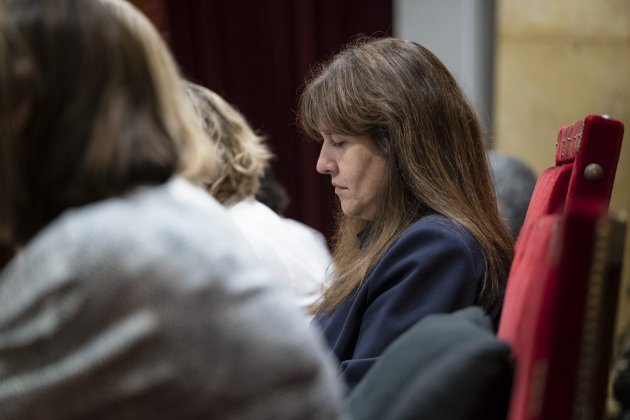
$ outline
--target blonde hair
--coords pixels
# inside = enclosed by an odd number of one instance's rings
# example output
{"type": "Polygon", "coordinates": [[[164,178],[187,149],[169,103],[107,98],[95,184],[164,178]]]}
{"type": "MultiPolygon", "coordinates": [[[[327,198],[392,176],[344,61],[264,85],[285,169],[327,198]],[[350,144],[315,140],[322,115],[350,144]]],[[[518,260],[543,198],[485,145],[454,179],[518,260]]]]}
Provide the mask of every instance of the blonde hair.
{"type": "Polygon", "coordinates": [[[313,312],[330,311],[350,294],[403,231],[424,215],[441,214],[464,227],[476,238],[485,257],[486,271],[479,297],[484,307],[490,308],[498,297],[499,291],[507,276],[513,255],[512,237],[499,214],[486,156],[482,132],[475,113],[454,79],[443,64],[429,51],[416,43],[392,38],[372,39],[366,38],[357,40],[315,71],[300,97],[299,120],[306,133],[317,140],[322,132],[367,135],[386,153],[389,169],[388,184],[379,197],[380,206],[374,219],[369,223],[339,214],[333,255],[336,271],[321,300],[312,307],[313,312]],[[368,232],[362,248],[356,236],[363,231],[368,232]]]}
{"type": "Polygon", "coordinates": [[[233,204],[256,194],[260,187],[261,179],[273,155],[264,142],[264,137],[257,135],[247,122],[243,115],[216,93],[205,87],[189,82],[186,91],[208,140],[216,146],[219,158],[219,176],[212,182],[207,184],[206,188],[217,200],[226,205],[233,204]]]}

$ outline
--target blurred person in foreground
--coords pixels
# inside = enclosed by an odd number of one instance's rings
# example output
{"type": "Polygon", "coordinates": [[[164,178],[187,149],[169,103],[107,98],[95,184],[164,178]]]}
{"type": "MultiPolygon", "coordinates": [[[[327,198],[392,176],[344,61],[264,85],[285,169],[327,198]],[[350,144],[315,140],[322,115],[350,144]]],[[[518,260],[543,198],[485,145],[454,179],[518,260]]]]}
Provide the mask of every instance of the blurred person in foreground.
{"type": "Polygon", "coordinates": [[[6,243],[20,251],[0,272],[0,419],[22,420],[125,419],[327,419],[340,417],[340,391],[335,372],[316,337],[310,333],[269,272],[262,268],[221,205],[177,173],[197,182],[210,181],[215,158],[190,114],[179,74],[164,44],[152,44],[143,34],[159,39],[153,29],[129,4],[116,0],[0,0],[0,228],[6,243]]]}

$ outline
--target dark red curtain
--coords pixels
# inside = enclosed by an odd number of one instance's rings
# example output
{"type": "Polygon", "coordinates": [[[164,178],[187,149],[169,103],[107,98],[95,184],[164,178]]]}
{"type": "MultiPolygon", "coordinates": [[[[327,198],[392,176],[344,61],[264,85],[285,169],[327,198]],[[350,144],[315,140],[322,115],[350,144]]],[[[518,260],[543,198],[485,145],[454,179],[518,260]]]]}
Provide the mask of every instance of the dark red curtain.
{"type": "Polygon", "coordinates": [[[265,135],[277,157],[273,164],[274,171],[279,179],[286,187],[291,198],[287,216],[300,220],[329,235],[333,224],[332,213],[335,200],[329,177],[315,173],[315,165],[319,151],[319,145],[303,138],[295,123],[296,102],[305,78],[314,64],[328,57],[357,34],[376,36],[390,35],[392,31],[392,0],[155,0],[144,0],[146,11],[154,13],[165,36],[185,76],[217,92],[241,111],[256,130],[265,135]]]}

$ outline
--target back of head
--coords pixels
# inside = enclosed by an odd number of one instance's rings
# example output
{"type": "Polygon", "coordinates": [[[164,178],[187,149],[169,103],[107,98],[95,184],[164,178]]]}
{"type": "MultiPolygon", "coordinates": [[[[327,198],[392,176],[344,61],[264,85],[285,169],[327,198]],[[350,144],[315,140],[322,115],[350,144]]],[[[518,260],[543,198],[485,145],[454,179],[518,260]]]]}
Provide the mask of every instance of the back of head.
{"type": "Polygon", "coordinates": [[[127,0],[97,0],[102,2],[137,38],[141,39],[150,66],[155,70],[154,77],[155,86],[157,90],[158,110],[166,128],[181,145],[178,172],[183,176],[194,182],[203,183],[211,181],[218,173],[216,167],[219,163],[213,145],[205,141],[203,133],[193,121],[195,119],[190,105],[186,98],[185,92],[186,82],[182,80],[175,62],[168,48],[163,39],[149,19],[127,0]]]}
{"type": "Polygon", "coordinates": [[[536,175],[532,169],[524,162],[518,158],[494,151],[489,151],[488,155],[494,181],[499,208],[514,237],[517,237],[524,222],[529,204],[537,179],[536,175]]]}
{"type": "Polygon", "coordinates": [[[233,204],[254,195],[259,191],[261,179],[267,167],[272,155],[264,142],[264,138],[256,134],[243,116],[220,96],[211,90],[197,84],[188,82],[186,90],[188,97],[195,111],[198,121],[206,135],[207,141],[217,148],[219,159],[219,175],[213,182],[205,184],[207,188],[212,195],[223,204],[233,204]]]}
{"type": "Polygon", "coordinates": [[[271,167],[268,167],[261,179],[261,185],[256,195],[256,199],[271,209],[276,213],[283,216],[285,213],[286,209],[290,203],[290,198],[288,192],[282,183],[277,178],[271,167]]]}
{"type": "MultiPolygon", "coordinates": [[[[22,244],[65,209],[121,194],[138,185],[162,183],[182,167],[182,160],[196,149],[206,156],[196,145],[194,124],[177,110],[183,92],[174,63],[170,63],[171,71],[165,71],[152,55],[154,51],[139,31],[135,31],[110,5],[115,0],[1,0],[0,8],[0,129],[3,134],[0,156],[0,223],[12,227],[12,241],[22,244]]],[[[163,64],[171,58],[166,51],[163,64]]]]}

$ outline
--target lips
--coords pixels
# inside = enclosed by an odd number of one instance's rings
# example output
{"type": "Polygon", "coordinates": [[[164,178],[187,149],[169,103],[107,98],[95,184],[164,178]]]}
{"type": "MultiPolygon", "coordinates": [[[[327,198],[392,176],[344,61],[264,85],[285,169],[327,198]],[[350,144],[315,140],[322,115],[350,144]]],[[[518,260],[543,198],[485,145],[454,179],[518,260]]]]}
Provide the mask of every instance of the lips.
{"type": "Polygon", "coordinates": [[[336,186],[334,190],[336,197],[337,195],[340,199],[344,193],[342,192],[346,190],[346,188],[342,187],[336,186]]]}

